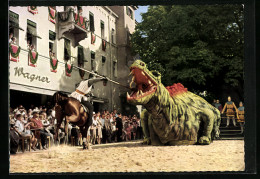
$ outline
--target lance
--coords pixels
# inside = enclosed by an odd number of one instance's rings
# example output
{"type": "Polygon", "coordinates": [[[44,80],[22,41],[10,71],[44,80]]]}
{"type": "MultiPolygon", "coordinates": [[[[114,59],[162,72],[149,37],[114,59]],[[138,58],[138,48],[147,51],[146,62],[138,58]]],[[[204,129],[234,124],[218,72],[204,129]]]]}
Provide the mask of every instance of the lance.
{"type": "MultiPolygon", "coordinates": [[[[98,77],[102,77],[100,78],[105,77],[94,72],[86,70],[86,69],[76,66],[72,66],[74,67],[81,70],[85,71],[98,77]]],[[[132,89],[130,87],[123,85],[116,81],[110,79],[106,77],[107,80],[115,84],[119,85],[128,89],[132,89]]]]}
{"type": "MultiPolygon", "coordinates": [[[[75,68],[85,71],[94,75],[103,78],[101,77],[105,77],[103,76],[98,74],[91,71],[89,71],[83,68],[76,66],[72,66],[75,68]]],[[[108,78],[106,79],[111,82],[126,88],[128,89],[132,89],[130,87],[123,85],[116,81],[112,80],[108,78]]],[[[47,59],[49,59],[49,57],[39,54],[39,56],[41,56],[47,59]]],[[[21,48],[21,50],[28,52],[30,52],[26,49],[21,48]]],[[[58,61],[60,63],[65,64],[67,64],[61,61],[58,61]]],[[[75,58],[76,57],[71,56],[71,57],[75,58]]]]}

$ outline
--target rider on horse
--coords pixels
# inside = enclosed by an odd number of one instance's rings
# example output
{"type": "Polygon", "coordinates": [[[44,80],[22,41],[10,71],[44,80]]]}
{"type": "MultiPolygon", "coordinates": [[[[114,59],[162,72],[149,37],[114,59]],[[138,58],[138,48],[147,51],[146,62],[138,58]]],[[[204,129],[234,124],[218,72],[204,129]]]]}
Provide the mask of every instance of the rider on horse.
{"type": "Polygon", "coordinates": [[[85,95],[89,93],[90,93],[94,83],[101,81],[107,81],[107,78],[103,77],[104,78],[94,78],[94,75],[93,77],[91,73],[88,80],[85,80],[81,81],[75,91],[71,93],[71,97],[73,97],[80,101],[89,111],[89,119],[92,119],[93,111],[93,107],[89,100],[88,99],[85,95]]]}

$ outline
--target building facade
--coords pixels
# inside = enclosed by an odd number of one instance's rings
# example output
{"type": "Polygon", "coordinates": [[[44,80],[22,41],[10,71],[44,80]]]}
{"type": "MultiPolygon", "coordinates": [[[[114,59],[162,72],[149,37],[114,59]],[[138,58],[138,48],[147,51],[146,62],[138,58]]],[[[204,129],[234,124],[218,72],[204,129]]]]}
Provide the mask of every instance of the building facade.
{"type": "MultiPolygon", "coordinates": [[[[89,79],[89,73],[79,69],[84,69],[107,77],[112,80],[117,81],[126,85],[129,71],[127,62],[131,59],[127,44],[129,43],[126,37],[129,32],[132,33],[135,25],[134,8],[129,6],[42,6],[11,6],[9,9],[9,38],[16,37],[9,40],[11,45],[10,48],[9,84],[10,92],[10,103],[11,107],[19,104],[28,103],[44,104],[50,99],[54,92],[58,91],[62,91],[69,94],[75,90],[77,84],[83,79],[89,79]],[[130,8],[132,12],[132,18],[131,15],[130,8]],[[38,102],[35,101],[36,97],[38,102]]],[[[96,111],[117,109],[122,112],[122,99],[120,95],[126,92],[127,88],[123,89],[109,81],[105,87],[100,81],[94,87],[92,91],[94,96],[94,108],[96,111]]]]}

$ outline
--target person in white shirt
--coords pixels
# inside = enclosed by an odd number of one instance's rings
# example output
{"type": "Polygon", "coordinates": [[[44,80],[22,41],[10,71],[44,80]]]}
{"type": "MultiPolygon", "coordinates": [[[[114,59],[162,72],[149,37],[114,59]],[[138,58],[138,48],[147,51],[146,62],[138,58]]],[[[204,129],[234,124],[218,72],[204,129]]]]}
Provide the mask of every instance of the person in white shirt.
{"type": "Polygon", "coordinates": [[[101,81],[107,81],[107,78],[103,77],[104,78],[93,78],[92,74],[90,74],[88,80],[84,80],[80,82],[80,83],[74,92],[72,92],[70,96],[73,97],[78,100],[87,108],[88,108],[89,112],[89,119],[92,119],[93,111],[93,107],[91,103],[90,103],[88,99],[85,95],[91,92],[92,88],[94,83],[101,81]]]}

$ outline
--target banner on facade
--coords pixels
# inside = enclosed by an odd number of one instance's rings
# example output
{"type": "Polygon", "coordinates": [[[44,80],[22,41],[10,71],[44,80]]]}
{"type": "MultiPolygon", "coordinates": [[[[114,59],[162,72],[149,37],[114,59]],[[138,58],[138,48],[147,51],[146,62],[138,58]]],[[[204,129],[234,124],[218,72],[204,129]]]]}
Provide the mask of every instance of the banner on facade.
{"type": "Polygon", "coordinates": [[[50,59],[50,64],[51,72],[57,73],[55,72],[57,72],[58,60],[56,58],[52,57],[50,59]]]}
{"type": "Polygon", "coordinates": [[[15,62],[19,62],[19,59],[20,47],[14,44],[10,44],[9,49],[9,58],[10,60],[15,62]]]}
{"type": "Polygon", "coordinates": [[[33,67],[37,67],[37,64],[36,63],[38,59],[38,52],[32,51],[34,50],[29,50],[28,57],[28,65],[33,67]]]}
{"type": "Polygon", "coordinates": [[[50,7],[48,7],[49,14],[48,17],[49,21],[50,21],[55,24],[56,22],[55,18],[56,20],[56,10],[50,7]]]}
{"type": "Polygon", "coordinates": [[[32,13],[33,14],[38,14],[37,6],[28,6],[28,11],[32,13]]]}

